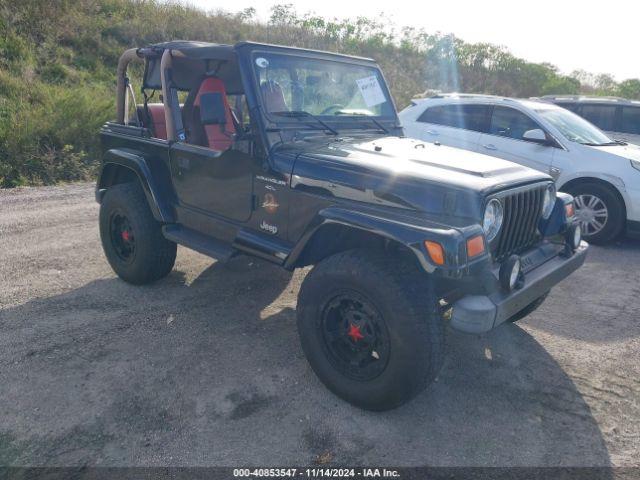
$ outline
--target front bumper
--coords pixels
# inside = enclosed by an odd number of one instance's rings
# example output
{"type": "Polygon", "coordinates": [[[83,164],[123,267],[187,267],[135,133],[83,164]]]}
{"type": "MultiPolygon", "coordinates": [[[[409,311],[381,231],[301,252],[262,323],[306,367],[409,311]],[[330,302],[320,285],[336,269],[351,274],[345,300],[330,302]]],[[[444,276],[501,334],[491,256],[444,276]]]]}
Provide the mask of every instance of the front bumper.
{"type": "MultiPolygon", "coordinates": [[[[554,286],[582,266],[586,258],[588,247],[587,242],[581,242],[580,247],[569,257],[558,254],[544,260],[539,264],[529,270],[525,270],[525,283],[522,288],[508,293],[498,289],[487,295],[466,295],[454,303],[451,320],[451,325],[458,330],[469,333],[483,333],[491,330],[507,320],[541,296],[547,292],[554,286]]],[[[529,255],[534,258],[543,254],[535,250],[529,255]]]]}

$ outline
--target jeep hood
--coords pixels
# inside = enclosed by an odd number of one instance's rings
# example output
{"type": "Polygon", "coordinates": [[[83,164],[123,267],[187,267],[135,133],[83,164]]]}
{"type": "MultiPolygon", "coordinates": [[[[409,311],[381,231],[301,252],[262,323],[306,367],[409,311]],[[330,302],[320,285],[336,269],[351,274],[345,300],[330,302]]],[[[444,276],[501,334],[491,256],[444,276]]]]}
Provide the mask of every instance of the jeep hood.
{"type": "Polygon", "coordinates": [[[291,187],[312,190],[317,193],[373,203],[428,211],[434,213],[443,213],[477,217],[478,207],[484,205],[484,197],[494,192],[533,182],[551,180],[549,176],[524,166],[478,153],[402,137],[377,136],[363,139],[345,138],[327,143],[313,143],[301,148],[294,165],[291,187]],[[443,212],[448,207],[451,211],[443,212]]]}

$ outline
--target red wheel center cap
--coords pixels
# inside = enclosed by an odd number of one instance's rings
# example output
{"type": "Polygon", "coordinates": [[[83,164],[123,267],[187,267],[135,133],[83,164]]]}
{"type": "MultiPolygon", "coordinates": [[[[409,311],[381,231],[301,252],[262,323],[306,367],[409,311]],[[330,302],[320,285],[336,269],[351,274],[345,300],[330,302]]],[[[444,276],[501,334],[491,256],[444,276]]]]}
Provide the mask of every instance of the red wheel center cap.
{"type": "Polygon", "coordinates": [[[364,338],[359,326],[352,324],[350,324],[347,334],[355,343],[359,340],[364,338]]]}
{"type": "Polygon", "coordinates": [[[129,231],[125,230],[126,231],[123,231],[121,235],[123,240],[128,242],[130,239],[131,238],[130,235],[129,231]]]}

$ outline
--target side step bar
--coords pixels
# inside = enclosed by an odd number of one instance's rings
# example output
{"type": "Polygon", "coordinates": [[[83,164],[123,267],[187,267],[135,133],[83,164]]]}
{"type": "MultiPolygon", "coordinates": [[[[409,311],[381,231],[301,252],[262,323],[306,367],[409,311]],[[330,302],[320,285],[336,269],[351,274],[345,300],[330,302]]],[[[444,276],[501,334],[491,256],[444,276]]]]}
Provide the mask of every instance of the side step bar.
{"type": "Polygon", "coordinates": [[[227,244],[184,227],[177,225],[166,225],[162,227],[162,232],[165,238],[176,243],[184,246],[223,262],[228,261],[239,252],[227,244]]]}

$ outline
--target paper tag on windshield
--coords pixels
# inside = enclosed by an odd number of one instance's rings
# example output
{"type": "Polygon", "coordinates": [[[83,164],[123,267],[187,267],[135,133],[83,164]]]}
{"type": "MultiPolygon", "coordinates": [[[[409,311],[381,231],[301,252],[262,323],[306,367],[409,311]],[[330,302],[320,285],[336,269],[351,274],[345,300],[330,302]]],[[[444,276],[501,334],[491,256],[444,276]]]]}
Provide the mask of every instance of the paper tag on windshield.
{"type": "Polygon", "coordinates": [[[368,108],[385,102],[386,98],[376,76],[373,75],[368,77],[356,80],[361,93],[368,108]]]}

